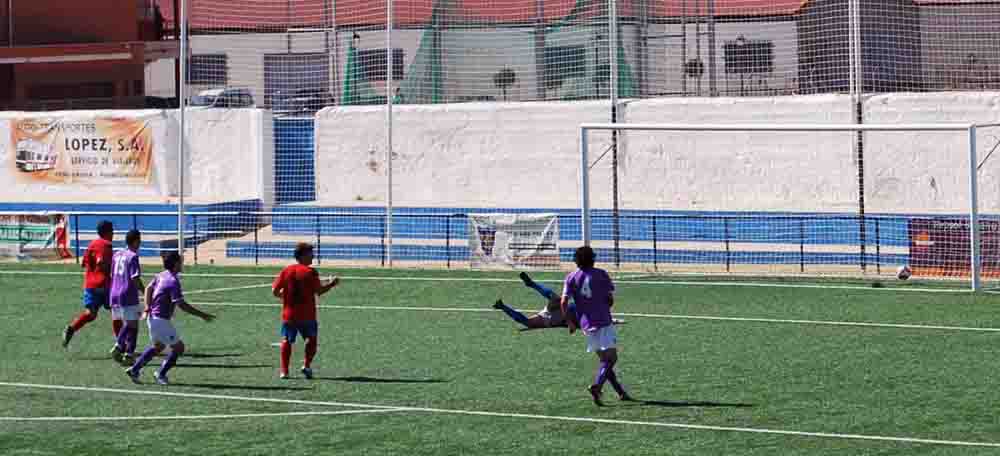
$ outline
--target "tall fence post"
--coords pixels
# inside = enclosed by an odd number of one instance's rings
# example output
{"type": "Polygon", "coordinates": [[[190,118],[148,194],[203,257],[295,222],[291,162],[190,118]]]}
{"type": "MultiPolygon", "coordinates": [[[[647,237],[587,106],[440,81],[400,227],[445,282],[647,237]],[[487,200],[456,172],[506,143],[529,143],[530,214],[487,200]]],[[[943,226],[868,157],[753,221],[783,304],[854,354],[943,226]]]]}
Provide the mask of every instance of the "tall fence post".
{"type": "Polygon", "coordinates": [[[198,263],[198,247],[200,243],[198,239],[198,213],[191,213],[193,225],[194,249],[194,264],[197,265],[198,263]]]}
{"type": "Polygon", "coordinates": [[[381,266],[384,267],[386,263],[386,218],[380,218],[381,238],[380,243],[381,247],[380,252],[381,262],[381,266]]]}
{"type": "Polygon", "coordinates": [[[804,268],[805,260],[804,255],[805,233],[805,229],[804,227],[805,223],[804,219],[800,218],[799,221],[800,245],[800,272],[804,272],[804,268]]]}
{"type": "Polygon", "coordinates": [[[321,249],[321,237],[320,214],[317,213],[315,221],[316,233],[316,259],[317,265],[320,265],[322,260],[321,249]]]}
{"type": "Polygon", "coordinates": [[[73,222],[75,237],[75,253],[76,261],[79,266],[80,262],[80,248],[79,225],[79,217],[77,214],[73,214],[73,218],[74,222],[73,222]]]}
{"type": "Polygon", "coordinates": [[[653,215],[652,218],[653,254],[654,272],[658,271],[658,262],[657,227],[657,215],[653,215]]]}
{"type": "Polygon", "coordinates": [[[880,219],[875,218],[875,232],[876,254],[876,273],[879,274],[881,273],[880,265],[881,267],[880,248],[880,219]]]}
{"type": "Polygon", "coordinates": [[[259,265],[259,245],[258,234],[259,230],[258,229],[254,229],[254,255],[255,265],[259,265]]]}
{"type": "Polygon", "coordinates": [[[446,215],[446,267],[450,269],[450,221],[453,216],[453,214],[446,215]]]}
{"type": "Polygon", "coordinates": [[[728,216],[723,218],[724,230],[725,259],[726,273],[731,272],[731,254],[730,243],[729,224],[729,220],[728,216]]]}

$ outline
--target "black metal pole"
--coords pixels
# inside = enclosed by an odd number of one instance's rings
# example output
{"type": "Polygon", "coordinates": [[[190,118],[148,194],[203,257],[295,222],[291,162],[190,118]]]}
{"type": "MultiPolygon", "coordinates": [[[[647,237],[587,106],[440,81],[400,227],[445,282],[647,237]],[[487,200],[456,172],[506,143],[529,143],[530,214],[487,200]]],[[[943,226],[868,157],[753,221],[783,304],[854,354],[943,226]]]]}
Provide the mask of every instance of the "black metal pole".
{"type": "Polygon", "coordinates": [[[381,264],[384,268],[385,264],[386,250],[385,241],[386,231],[386,227],[385,218],[380,219],[381,233],[381,264]]]}
{"type": "Polygon", "coordinates": [[[799,219],[800,243],[800,272],[804,272],[804,248],[805,238],[804,219],[799,219]]]}
{"type": "MultiPolygon", "coordinates": [[[[613,246],[615,263],[616,267],[620,267],[620,225],[619,202],[618,175],[618,130],[612,130],[612,173],[613,209],[613,246]]],[[[617,106],[612,106],[612,123],[617,123],[617,106]]]]}
{"type": "MultiPolygon", "coordinates": [[[[860,252],[861,256],[860,260],[860,264],[862,271],[866,271],[866,237],[865,214],[865,201],[864,196],[865,192],[864,165],[864,137],[862,131],[856,131],[857,158],[858,176],[858,195],[859,217],[859,234],[860,252]]],[[[858,96],[856,111],[856,124],[863,124],[863,104],[858,96]]]]}
{"type": "Polygon", "coordinates": [[[653,214],[652,218],[653,256],[654,271],[658,271],[658,260],[657,231],[657,216],[653,214]]]}
{"type": "Polygon", "coordinates": [[[258,233],[259,229],[254,228],[254,253],[255,265],[259,265],[259,252],[258,237],[258,233]]]}
{"type": "Polygon", "coordinates": [[[446,267],[450,269],[450,220],[452,216],[448,215],[446,218],[446,267]]]}
{"type": "Polygon", "coordinates": [[[321,264],[321,237],[320,216],[318,213],[316,216],[316,220],[315,224],[316,228],[316,257],[317,265],[321,264]]]}
{"type": "Polygon", "coordinates": [[[731,254],[730,243],[729,224],[729,220],[728,216],[723,218],[724,226],[724,233],[725,255],[726,273],[731,272],[731,254]]]}
{"type": "Polygon", "coordinates": [[[133,214],[132,217],[132,229],[137,229],[137,214],[133,214]]]}
{"type": "Polygon", "coordinates": [[[198,247],[200,243],[198,240],[198,214],[190,214],[192,217],[193,226],[194,246],[194,264],[197,265],[198,263],[198,247]]]}
{"type": "Polygon", "coordinates": [[[875,220],[875,231],[876,253],[876,270],[877,274],[881,274],[880,265],[881,267],[880,248],[880,221],[877,217],[875,220]]]}
{"type": "Polygon", "coordinates": [[[80,255],[79,251],[80,249],[79,226],[79,216],[75,214],[73,216],[74,221],[73,225],[75,234],[75,252],[76,260],[77,264],[80,264],[80,255]]]}

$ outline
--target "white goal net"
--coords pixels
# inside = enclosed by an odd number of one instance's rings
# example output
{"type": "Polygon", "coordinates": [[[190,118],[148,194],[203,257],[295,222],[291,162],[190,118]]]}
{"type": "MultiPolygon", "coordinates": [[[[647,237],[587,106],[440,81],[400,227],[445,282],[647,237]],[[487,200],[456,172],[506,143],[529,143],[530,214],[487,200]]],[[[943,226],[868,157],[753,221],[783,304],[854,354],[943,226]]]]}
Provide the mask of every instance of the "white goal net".
{"type": "Polygon", "coordinates": [[[594,245],[604,263],[628,270],[730,274],[831,275],[873,276],[894,274],[899,266],[908,266],[918,278],[967,278],[978,289],[980,277],[1000,275],[1000,224],[995,216],[1000,209],[995,193],[981,200],[978,189],[996,189],[999,164],[978,161],[979,138],[986,136],[971,123],[939,124],[584,124],[581,128],[582,243],[594,245]]]}

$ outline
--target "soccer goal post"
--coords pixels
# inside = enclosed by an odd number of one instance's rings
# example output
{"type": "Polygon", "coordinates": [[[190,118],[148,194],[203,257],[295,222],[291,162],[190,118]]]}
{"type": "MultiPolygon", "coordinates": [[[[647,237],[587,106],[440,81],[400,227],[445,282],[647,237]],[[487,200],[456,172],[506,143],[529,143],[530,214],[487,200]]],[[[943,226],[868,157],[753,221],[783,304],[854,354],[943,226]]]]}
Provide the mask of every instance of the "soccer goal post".
{"type": "MultiPolygon", "coordinates": [[[[581,241],[595,248],[603,262],[625,270],[738,274],[891,276],[900,267],[910,267],[915,277],[969,279],[972,290],[979,290],[981,275],[1000,278],[1000,220],[979,216],[979,176],[994,184],[1000,164],[984,167],[977,161],[977,128],[996,125],[965,123],[860,124],[629,124],[583,123],[580,128],[581,241]],[[612,131],[619,131],[619,169],[612,169],[602,155],[612,147],[612,131]]],[[[1000,209],[989,199],[990,211],[1000,209]]]]}

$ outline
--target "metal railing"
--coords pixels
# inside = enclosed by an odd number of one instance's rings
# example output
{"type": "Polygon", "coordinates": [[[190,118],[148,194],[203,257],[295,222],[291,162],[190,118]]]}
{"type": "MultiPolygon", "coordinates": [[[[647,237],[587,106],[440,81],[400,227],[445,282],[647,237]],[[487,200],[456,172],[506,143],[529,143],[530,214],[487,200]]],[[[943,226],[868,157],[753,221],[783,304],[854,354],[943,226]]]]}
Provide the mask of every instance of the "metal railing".
{"type": "MultiPolygon", "coordinates": [[[[717,253],[709,263],[723,266],[725,272],[733,272],[734,265],[759,263],[742,261],[750,251],[738,249],[737,244],[778,244],[797,248],[797,261],[792,263],[787,248],[780,252],[784,259],[779,264],[798,264],[800,272],[805,273],[809,264],[857,266],[860,272],[873,265],[876,273],[882,273],[882,265],[900,262],[883,255],[883,247],[909,245],[901,235],[885,237],[885,223],[894,224],[897,232],[906,220],[906,216],[804,215],[627,214],[618,216],[621,227],[615,248],[599,246],[601,242],[614,240],[610,230],[596,230],[595,247],[605,262],[619,267],[624,263],[649,263],[655,271],[685,253],[717,253]],[[843,245],[842,258],[858,258],[854,261],[817,262],[807,247],[817,245],[843,245]],[[680,251],[664,248],[664,243],[681,242],[691,246],[718,245],[718,250],[693,249],[680,251]],[[873,253],[857,243],[859,230],[875,234],[864,237],[866,246],[875,248],[873,253]],[[650,246],[651,250],[619,247],[621,242],[650,246]]],[[[323,237],[350,237],[370,239],[377,243],[376,255],[363,258],[378,260],[379,266],[386,267],[388,254],[385,213],[332,211],[328,212],[219,211],[185,213],[188,236],[184,241],[185,247],[192,249],[197,265],[200,245],[208,240],[243,237],[236,242],[250,243],[248,249],[255,265],[259,265],[268,242],[288,242],[287,238],[314,241],[316,264],[322,264],[324,251],[339,244],[323,237]],[[261,228],[268,226],[286,240],[270,241],[261,238],[261,228]]],[[[444,252],[431,260],[443,262],[447,269],[468,256],[454,251],[466,237],[468,213],[403,213],[394,215],[394,237],[419,243],[423,241],[444,242],[444,252]]],[[[161,235],[159,251],[173,250],[177,248],[176,231],[176,212],[67,212],[73,232],[74,250],[78,263],[82,245],[81,234],[95,231],[82,229],[85,222],[108,218],[114,222],[118,232],[123,232],[122,226],[140,229],[144,234],[161,235]],[[149,222],[159,217],[166,222],[149,222]]],[[[581,241],[579,227],[581,222],[579,213],[560,213],[561,239],[563,245],[581,241]]],[[[592,215],[595,227],[610,226],[614,216],[600,213],[592,215]]],[[[564,247],[559,256],[571,262],[572,248],[564,247]]],[[[774,252],[754,250],[766,255],[774,252]]]]}

